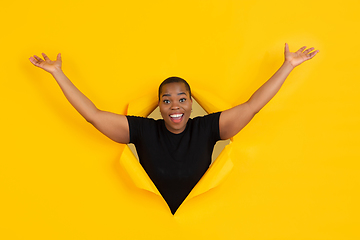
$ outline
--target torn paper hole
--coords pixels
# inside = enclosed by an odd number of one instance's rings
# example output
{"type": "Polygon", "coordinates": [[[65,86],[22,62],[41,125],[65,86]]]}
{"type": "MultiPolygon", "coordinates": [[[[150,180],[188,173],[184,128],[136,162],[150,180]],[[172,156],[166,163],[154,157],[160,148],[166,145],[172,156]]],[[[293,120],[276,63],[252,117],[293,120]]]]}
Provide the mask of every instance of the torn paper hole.
{"type": "MultiPolygon", "coordinates": [[[[192,190],[183,203],[218,186],[230,172],[233,166],[233,163],[230,157],[232,146],[230,142],[222,151],[200,180],[192,190]]],[[[128,176],[134,183],[136,187],[153,193],[161,197],[161,195],[135,156],[128,146],[126,146],[120,158],[120,164],[128,174],[128,176]]],[[[192,89],[192,96],[207,113],[211,113],[225,110],[231,108],[232,106],[216,96],[205,91],[201,90],[192,89]]],[[[156,95],[152,94],[153,95],[147,95],[134,101],[129,103],[127,114],[137,116],[146,117],[156,108],[158,99],[156,95]]]]}

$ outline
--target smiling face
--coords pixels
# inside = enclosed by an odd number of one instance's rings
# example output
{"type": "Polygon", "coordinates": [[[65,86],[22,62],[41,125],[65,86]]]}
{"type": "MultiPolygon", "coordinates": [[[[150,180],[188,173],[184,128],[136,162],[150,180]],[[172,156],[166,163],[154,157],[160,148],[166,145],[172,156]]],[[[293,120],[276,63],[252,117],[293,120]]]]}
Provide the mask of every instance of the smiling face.
{"type": "Polygon", "coordinates": [[[186,127],[187,122],[190,116],[192,107],[192,100],[190,97],[189,91],[187,91],[184,83],[180,82],[173,82],[175,83],[170,83],[163,85],[161,90],[159,104],[160,111],[163,118],[165,122],[165,125],[168,130],[173,133],[178,134],[184,131],[186,127]]]}

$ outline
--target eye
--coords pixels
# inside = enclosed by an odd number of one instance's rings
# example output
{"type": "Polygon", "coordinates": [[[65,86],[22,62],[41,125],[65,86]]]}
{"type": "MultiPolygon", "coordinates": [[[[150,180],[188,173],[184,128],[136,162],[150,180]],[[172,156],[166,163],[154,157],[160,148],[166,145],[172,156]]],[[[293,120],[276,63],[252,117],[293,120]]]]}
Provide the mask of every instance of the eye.
{"type": "Polygon", "coordinates": [[[178,101],[181,102],[185,102],[186,100],[186,98],[182,98],[178,101]]]}
{"type": "Polygon", "coordinates": [[[170,101],[168,100],[164,100],[162,101],[166,104],[170,103],[170,101]]]}

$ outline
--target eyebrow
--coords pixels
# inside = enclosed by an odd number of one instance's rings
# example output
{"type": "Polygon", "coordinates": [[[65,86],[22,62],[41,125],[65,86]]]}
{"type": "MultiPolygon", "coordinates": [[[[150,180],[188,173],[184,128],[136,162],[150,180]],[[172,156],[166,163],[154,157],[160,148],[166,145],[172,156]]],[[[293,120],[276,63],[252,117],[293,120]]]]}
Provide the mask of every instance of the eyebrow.
{"type": "MultiPolygon", "coordinates": [[[[181,92],[176,95],[182,95],[182,94],[186,95],[186,93],[185,92],[181,92]]],[[[171,96],[171,94],[163,94],[162,97],[167,96],[171,96]]]]}

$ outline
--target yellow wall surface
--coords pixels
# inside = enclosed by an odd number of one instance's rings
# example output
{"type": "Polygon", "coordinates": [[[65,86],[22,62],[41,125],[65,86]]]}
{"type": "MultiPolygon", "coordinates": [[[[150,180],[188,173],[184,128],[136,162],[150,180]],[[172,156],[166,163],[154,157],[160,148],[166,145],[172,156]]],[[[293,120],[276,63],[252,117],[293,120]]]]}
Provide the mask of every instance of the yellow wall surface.
{"type": "Polygon", "coordinates": [[[0,239],[222,239],[265,240],[269,239],[312,240],[352,240],[359,239],[360,139],[360,95],[359,50],[360,3],[356,0],[332,1],[268,1],[192,0],[114,1],[29,1],[2,1],[0,10],[1,30],[0,44],[2,56],[0,60],[1,87],[0,216],[0,239]],[[173,217],[162,198],[150,192],[137,188],[126,173],[119,160],[126,146],[113,142],[101,134],[81,117],[66,100],[51,75],[33,66],[28,59],[32,55],[44,52],[53,60],[60,51],[63,59],[63,70],[76,86],[101,109],[125,114],[129,103],[147,94],[155,93],[160,82],[171,75],[186,78],[194,90],[210,92],[233,106],[244,102],[282,65],[285,41],[293,52],[304,45],[321,50],[316,57],[296,68],[290,75],[280,91],[233,140],[229,156],[234,164],[232,170],[220,185],[185,202],[173,217]]]}

